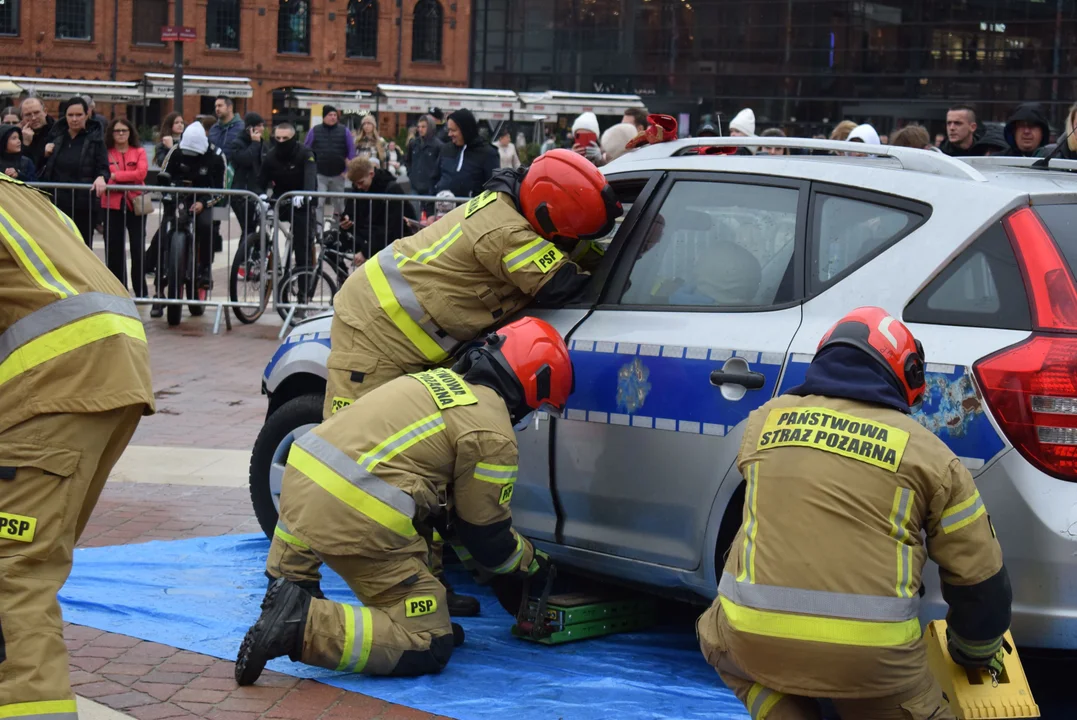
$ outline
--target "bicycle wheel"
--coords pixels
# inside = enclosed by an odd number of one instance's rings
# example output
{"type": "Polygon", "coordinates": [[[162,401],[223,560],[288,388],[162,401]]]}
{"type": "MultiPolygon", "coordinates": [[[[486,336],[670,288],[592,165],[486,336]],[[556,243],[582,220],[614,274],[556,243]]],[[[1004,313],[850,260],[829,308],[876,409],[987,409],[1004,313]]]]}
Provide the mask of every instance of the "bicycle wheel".
{"type": "Polygon", "coordinates": [[[256,322],[264,312],[270,296],[270,288],[269,275],[271,268],[268,258],[259,257],[260,234],[253,233],[240,242],[233,260],[229,277],[229,297],[232,302],[259,302],[259,308],[233,307],[233,313],[241,323],[248,324],[256,322]],[[262,296],[258,295],[260,289],[264,289],[262,296]],[[267,279],[263,287],[262,278],[267,279]]]}
{"type": "MultiPolygon", "coordinates": [[[[167,298],[173,300],[182,300],[185,284],[183,280],[186,273],[187,253],[187,246],[185,234],[181,232],[174,232],[171,238],[169,252],[170,267],[168,271],[167,298]]],[[[175,326],[180,323],[182,315],[182,305],[175,303],[165,305],[168,325],[175,326]]]]}
{"type": "Polygon", "coordinates": [[[302,320],[328,310],[338,289],[335,280],[320,266],[316,268],[303,268],[292,270],[282,280],[277,291],[277,310],[282,319],[287,319],[289,312],[287,305],[294,303],[299,304],[324,305],[324,307],[296,310],[292,317],[292,325],[302,320]]]}

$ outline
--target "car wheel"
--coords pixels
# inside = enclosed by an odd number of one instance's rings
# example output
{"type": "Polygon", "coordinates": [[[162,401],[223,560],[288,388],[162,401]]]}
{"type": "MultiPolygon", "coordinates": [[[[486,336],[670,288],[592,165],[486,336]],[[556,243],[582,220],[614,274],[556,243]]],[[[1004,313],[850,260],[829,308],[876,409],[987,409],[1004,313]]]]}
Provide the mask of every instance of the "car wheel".
{"type": "Polygon", "coordinates": [[[736,490],[727,505],[720,526],[715,551],[715,577],[717,581],[721,580],[727,557],[730,548],[742,523],[746,486],[743,481],[736,490]]]}
{"type": "Polygon", "coordinates": [[[253,448],[250,465],[249,481],[251,501],[260,526],[267,537],[272,537],[278,519],[281,485],[289,450],[295,440],[322,422],[323,395],[305,394],[288,401],[270,415],[260,431],[253,448]]]}

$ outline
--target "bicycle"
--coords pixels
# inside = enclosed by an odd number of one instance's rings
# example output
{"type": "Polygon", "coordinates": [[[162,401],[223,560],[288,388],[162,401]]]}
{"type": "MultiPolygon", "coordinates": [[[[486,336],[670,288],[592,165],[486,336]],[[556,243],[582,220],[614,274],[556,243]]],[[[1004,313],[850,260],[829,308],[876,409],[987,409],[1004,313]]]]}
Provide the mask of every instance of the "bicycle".
{"type": "MultiPolygon", "coordinates": [[[[252,324],[262,316],[274,292],[273,255],[276,244],[276,237],[267,245],[265,257],[261,257],[261,232],[252,232],[240,241],[233,259],[229,276],[229,297],[232,302],[249,302],[256,298],[258,304],[257,308],[233,306],[233,313],[241,323],[252,324]]],[[[264,228],[272,228],[284,234],[286,241],[285,258],[290,258],[292,241],[290,232],[280,229],[276,226],[274,208],[263,200],[260,209],[261,222],[264,228]]]]}
{"type": "MultiPolygon", "coordinates": [[[[278,308],[284,319],[288,320],[288,313],[283,306],[291,304],[309,304],[314,297],[328,300],[323,304],[331,306],[336,293],[354,269],[352,258],[344,248],[340,231],[335,228],[323,232],[316,241],[315,261],[312,266],[291,268],[284,275],[278,289],[278,308]],[[305,293],[301,291],[305,284],[305,293]]],[[[291,313],[292,323],[318,313],[324,312],[324,308],[297,308],[291,313]]]]}
{"type": "MultiPolygon", "coordinates": [[[[188,300],[206,301],[209,296],[209,290],[198,286],[194,269],[197,251],[195,246],[196,216],[184,201],[166,192],[162,197],[163,202],[175,205],[175,213],[165,213],[165,223],[160,236],[164,246],[162,256],[166,266],[159,269],[158,278],[165,291],[165,298],[172,300],[182,300],[185,293],[188,300]]],[[[166,306],[166,316],[169,327],[178,325],[182,317],[182,304],[169,302],[166,306]]],[[[205,313],[205,305],[189,304],[188,308],[191,315],[197,317],[205,313]]],[[[171,179],[166,177],[165,183],[171,179]]]]}

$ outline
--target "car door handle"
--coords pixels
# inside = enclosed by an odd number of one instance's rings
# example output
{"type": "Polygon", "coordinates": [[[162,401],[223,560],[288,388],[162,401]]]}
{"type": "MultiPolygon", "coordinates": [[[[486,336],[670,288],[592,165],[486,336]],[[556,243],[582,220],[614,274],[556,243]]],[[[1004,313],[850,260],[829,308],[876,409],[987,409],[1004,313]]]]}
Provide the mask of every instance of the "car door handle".
{"type": "Polygon", "coordinates": [[[720,370],[713,370],[710,375],[710,381],[712,385],[719,386],[727,384],[739,385],[748,389],[760,389],[764,387],[766,379],[762,373],[748,371],[746,372],[735,372],[720,370]]]}

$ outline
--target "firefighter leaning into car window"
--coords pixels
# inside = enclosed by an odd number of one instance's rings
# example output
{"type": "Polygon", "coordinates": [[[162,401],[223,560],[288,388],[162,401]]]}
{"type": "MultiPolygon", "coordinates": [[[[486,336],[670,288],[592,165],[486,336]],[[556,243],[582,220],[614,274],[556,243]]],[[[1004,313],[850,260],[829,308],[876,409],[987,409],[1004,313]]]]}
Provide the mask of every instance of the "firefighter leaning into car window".
{"type": "MultiPolygon", "coordinates": [[[[352,274],[335,297],[324,418],[354,401],[363,394],[402,375],[445,363],[455,349],[532,303],[557,307],[577,295],[588,282],[588,264],[596,264],[591,239],[608,235],[622,209],[602,174],[589,161],[568,150],[554,150],[540,157],[527,169],[497,171],[484,192],[414,235],[397,240],[365,263],[362,271],[352,274]],[[568,256],[587,255],[577,264],[568,256]]],[[[287,543],[278,532],[273,539],[266,570],[271,579],[283,575],[303,581],[317,595],[320,576],[316,557],[287,543]]],[[[449,606],[454,616],[476,615],[480,610],[476,599],[453,594],[450,587],[449,606]]],[[[435,541],[430,564],[440,578],[441,545],[435,541]]]]}
{"type": "Polygon", "coordinates": [[[261,616],[243,639],[236,662],[236,681],[241,685],[253,684],[269,659],[287,655],[295,661],[341,671],[381,675],[412,676],[440,672],[464,637],[460,626],[450,622],[445,588],[426,567],[432,527],[438,526],[478,578],[488,581],[502,606],[513,615],[519,610],[526,581],[545,583],[550,559],[514,530],[509,506],[517,474],[518,452],[514,426],[521,429],[538,409],[561,413],[573,387],[572,365],[564,341],[553,327],[536,318],[523,318],[507,325],[467,351],[452,368],[437,368],[400,377],[375,389],[294,442],[283,478],[280,530],[292,544],[310,549],[346,581],[363,606],[343,604],[313,597],[303,587],[284,578],[273,581],[263,601],[261,616]]]}
{"type": "Polygon", "coordinates": [[[921,574],[928,557],[939,565],[943,597],[948,604],[948,641],[951,657],[962,666],[1002,671],[1003,637],[1011,618],[1011,587],[991,522],[971,475],[943,442],[909,415],[925,392],[923,349],[907,328],[880,308],[864,307],[847,314],[822,339],[802,385],[770,401],[749,416],[737,463],[747,482],[743,524],[733,542],[719,585],[719,597],[696,624],[703,654],[756,720],[819,719],[816,698],[829,698],[842,718],[937,720],[955,718],[929,669],[918,617],[921,574]]]}
{"type": "Polygon", "coordinates": [[[68,658],[57,594],[71,571],[73,548],[86,525],[113,465],[126,447],[142,416],[153,412],[154,402],[147,343],[140,316],[126,289],[84,243],[75,223],[51,203],[51,197],[0,174],[0,563],[0,718],[76,720],[78,711],[69,683],[68,658]]]}
{"type": "MultiPolygon", "coordinates": [[[[226,166],[223,152],[208,141],[205,130],[201,123],[192,123],[183,132],[178,147],[169,153],[162,171],[161,184],[173,187],[183,187],[204,189],[208,191],[224,189],[226,166]]],[[[176,221],[177,203],[187,204],[195,220],[195,239],[197,278],[199,288],[209,289],[212,284],[212,209],[224,199],[223,194],[203,193],[178,195],[171,200],[165,195],[165,221],[168,225],[163,232],[170,234],[176,221]]]]}

